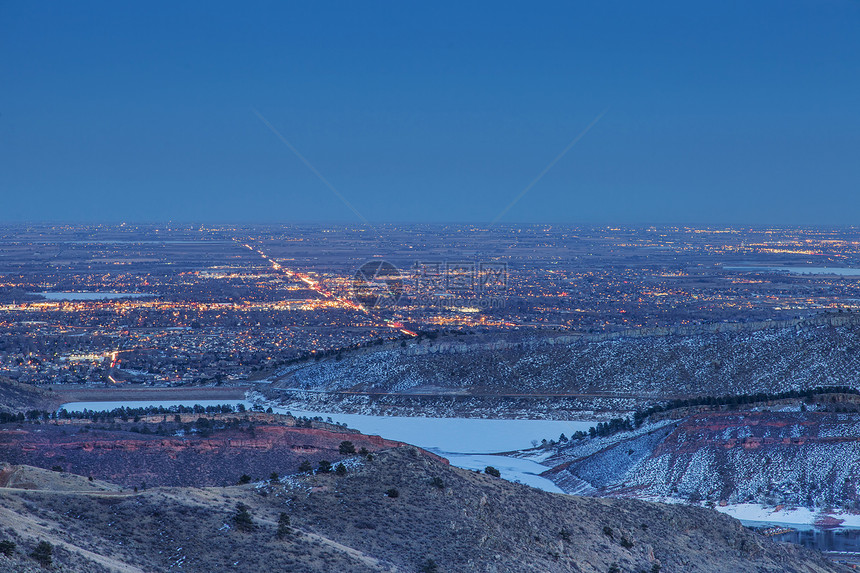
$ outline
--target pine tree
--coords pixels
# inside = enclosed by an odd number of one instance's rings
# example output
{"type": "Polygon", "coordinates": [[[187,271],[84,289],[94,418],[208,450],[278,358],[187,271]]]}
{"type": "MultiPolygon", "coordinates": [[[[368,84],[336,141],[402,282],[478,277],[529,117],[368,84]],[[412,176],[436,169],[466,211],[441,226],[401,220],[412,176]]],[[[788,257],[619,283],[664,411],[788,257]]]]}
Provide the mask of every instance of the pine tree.
{"type": "Polygon", "coordinates": [[[30,556],[44,567],[48,567],[52,565],[53,559],[53,547],[48,541],[41,541],[34,549],[31,553],[30,556]]]}
{"type": "Polygon", "coordinates": [[[290,518],[288,514],[281,512],[279,516],[278,522],[277,535],[280,540],[291,534],[293,531],[291,527],[290,518]]]}
{"type": "Polygon", "coordinates": [[[239,530],[245,532],[249,532],[253,530],[255,526],[248,506],[240,502],[236,507],[236,511],[232,519],[234,526],[239,530]]]}

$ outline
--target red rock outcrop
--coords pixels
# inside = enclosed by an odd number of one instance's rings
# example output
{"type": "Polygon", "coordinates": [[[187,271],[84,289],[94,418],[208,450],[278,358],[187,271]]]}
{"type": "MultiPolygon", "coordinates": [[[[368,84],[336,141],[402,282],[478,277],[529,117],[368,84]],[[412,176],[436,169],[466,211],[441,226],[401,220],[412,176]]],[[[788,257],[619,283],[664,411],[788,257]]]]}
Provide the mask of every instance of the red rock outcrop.
{"type": "MultiPolygon", "coordinates": [[[[134,432],[127,430],[104,430],[88,428],[84,425],[26,425],[22,428],[0,428],[0,460],[50,469],[58,467],[64,471],[114,482],[129,486],[205,486],[234,484],[243,473],[262,480],[274,472],[283,475],[295,472],[303,460],[309,460],[315,467],[321,459],[334,463],[346,456],[339,453],[339,446],[344,441],[352,442],[357,451],[363,448],[370,452],[406,445],[376,436],[314,428],[301,428],[282,424],[248,425],[180,436],[167,436],[134,432]]],[[[432,453],[425,454],[441,460],[432,453]]]]}

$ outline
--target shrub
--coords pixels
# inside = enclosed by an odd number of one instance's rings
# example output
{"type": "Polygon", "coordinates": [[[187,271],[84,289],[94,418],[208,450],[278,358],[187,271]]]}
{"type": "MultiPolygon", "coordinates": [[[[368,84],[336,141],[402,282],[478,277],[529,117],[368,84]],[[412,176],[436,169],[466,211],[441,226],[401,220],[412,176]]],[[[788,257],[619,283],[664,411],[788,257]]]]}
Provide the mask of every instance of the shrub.
{"type": "Polygon", "coordinates": [[[613,530],[608,526],[604,526],[603,529],[603,533],[609,537],[613,539],[614,535],[613,530]]]}
{"type": "Polygon", "coordinates": [[[331,472],[332,468],[332,466],[330,462],[326,460],[320,460],[319,463],[318,472],[323,473],[327,473],[331,472]]]}
{"type": "Polygon", "coordinates": [[[386,496],[390,498],[395,498],[399,497],[399,491],[395,488],[391,488],[386,491],[386,496]]]}
{"type": "Polygon", "coordinates": [[[278,521],[277,535],[280,540],[292,533],[292,530],[289,515],[281,511],[278,521]]]}
{"type": "Polygon", "coordinates": [[[347,470],[345,466],[342,464],[337,464],[336,468],[335,466],[335,471],[336,475],[340,476],[344,476],[347,474],[347,470]]]}
{"type": "Polygon", "coordinates": [[[632,541],[627,538],[623,536],[622,537],[620,543],[621,546],[626,549],[631,549],[634,545],[633,541],[632,541]]]}
{"type": "Polygon", "coordinates": [[[430,483],[430,485],[438,489],[444,489],[445,485],[444,482],[440,477],[436,476],[431,479],[429,483],[430,483]]]}
{"type": "Polygon", "coordinates": [[[246,474],[242,474],[237,482],[239,486],[240,485],[247,484],[251,482],[251,478],[250,476],[246,474]]]}
{"type": "Polygon", "coordinates": [[[484,471],[487,474],[496,477],[500,477],[500,471],[492,466],[487,466],[484,471]]]}
{"type": "Polygon", "coordinates": [[[48,541],[40,541],[30,555],[31,557],[40,564],[45,567],[51,566],[53,561],[53,547],[48,541]]]}
{"type": "Polygon", "coordinates": [[[312,471],[313,467],[310,461],[308,460],[303,460],[299,466],[297,471],[304,472],[308,472],[312,471]]]}
{"type": "Polygon", "coordinates": [[[339,453],[342,455],[348,455],[355,454],[356,450],[354,444],[350,441],[342,441],[339,446],[339,453]]]}
{"type": "Polygon", "coordinates": [[[276,482],[279,480],[279,476],[277,472],[272,472],[270,475],[269,480],[272,482],[276,482]]]}
{"type": "Polygon", "coordinates": [[[13,541],[9,540],[0,541],[0,554],[7,556],[12,556],[15,551],[16,545],[13,541]]]}
{"type": "Polygon", "coordinates": [[[236,506],[236,511],[232,518],[233,523],[236,528],[237,529],[244,532],[250,532],[255,528],[248,506],[240,502],[236,506]]]}
{"type": "Polygon", "coordinates": [[[439,569],[437,565],[433,559],[428,558],[420,564],[418,569],[419,573],[437,573],[439,569]]]}

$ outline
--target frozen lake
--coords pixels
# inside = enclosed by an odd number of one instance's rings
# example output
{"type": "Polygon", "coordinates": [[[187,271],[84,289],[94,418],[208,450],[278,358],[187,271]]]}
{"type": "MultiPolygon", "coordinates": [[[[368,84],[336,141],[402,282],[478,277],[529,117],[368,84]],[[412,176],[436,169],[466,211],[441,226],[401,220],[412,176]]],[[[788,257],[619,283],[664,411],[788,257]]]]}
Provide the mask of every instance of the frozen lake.
{"type": "Polygon", "coordinates": [[[296,409],[274,408],[281,412],[289,412],[296,416],[332,418],[335,422],[341,422],[366,434],[373,434],[419,446],[426,449],[435,449],[446,452],[493,454],[532,447],[531,440],[557,439],[561,433],[569,435],[578,430],[586,431],[597,422],[533,420],[495,420],[464,418],[441,418],[378,416],[316,412],[296,409]]]}
{"type": "MultiPolygon", "coordinates": [[[[532,420],[493,420],[462,418],[442,418],[375,416],[314,411],[272,406],[279,413],[289,412],[295,416],[331,418],[333,422],[345,424],[364,433],[413,444],[443,456],[458,467],[483,470],[487,465],[500,469],[502,477],[552,492],[563,493],[554,483],[537,475],[549,468],[533,461],[493,454],[532,447],[532,440],[557,439],[562,432],[568,436],[578,430],[587,431],[595,422],[532,420]]],[[[186,401],[74,402],[62,406],[69,411],[96,410],[109,410],[121,407],[179,406],[230,404],[235,406],[242,402],[250,409],[252,402],[240,400],[186,401]]]]}
{"type": "Polygon", "coordinates": [[[466,469],[483,471],[487,466],[492,466],[499,470],[503,478],[554,493],[565,493],[551,481],[538,475],[549,468],[534,461],[504,456],[481,454],[463,454],[437,451],[433,447],[428,449],[448,459],[452,465],[466,469]]]}

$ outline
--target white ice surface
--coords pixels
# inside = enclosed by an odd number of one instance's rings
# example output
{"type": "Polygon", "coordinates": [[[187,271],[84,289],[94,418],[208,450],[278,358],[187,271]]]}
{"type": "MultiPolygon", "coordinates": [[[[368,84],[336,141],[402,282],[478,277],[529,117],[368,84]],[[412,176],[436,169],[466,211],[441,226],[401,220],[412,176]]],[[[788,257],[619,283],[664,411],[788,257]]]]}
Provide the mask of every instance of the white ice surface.
{"type": "MultiPolygon", "coordinates": [[[[785,508],[775,512],[774,507],[769,507],[757,504],[735,504],[722,507],[716,507],[717,510],[735,518],[746,524],[752,524],[769,523],[786,525],[795,527],[812,526],[816,520],[825,515],[820,511],[802,507],[794,508],[785,508]]],[[[839,527],[853,529],[860,528],[860,515],[837,511],[827,513],[826,515],[843,521],[839,527]]]]}
{"type": "Polygon", "coordinates": [[[478,453],[495,453],[530,448],[532,440],[557,439],[562,432],[569,436],[577,430],[587,431],[595,422],[540,420],[525,420],[415,417],[377,416],[320,412],[276,407],[277,412],[290,412],[295,416],[331,418],[335,422],[341,422],[366,434],[375,434],[390,439],[401,441],[427,449],[436,449],[447,452],[478,453]]]}
{"type": "Polygon", "coordinates": [[[550,492],[559,493],[566,493],[551,481],[538,475],[540,473],[547,470],[547,467],[532,461],[504,456],[481,454],[462,454],[443,452],[434,450],[434,452],[448,459],[452,465],[466,469],[483,471],[487,466],[491,466],[499,470],[502,478],[517,482],[550,492]]]}
{"type": "MultiPolygon", "coordinates": [[[[456,467],[482,470],[488,465],[499,469],[503,478],[552,492],[563,493],[553,482],[537,475],[548,468],[532,460],[488,454],[530,448],[532,440],[557,439],[562,432],[569,436],[578,430],[587,431],[595,422],[572,421],[483,419],[377,416],[313,411],[279,407],[272,404],[273,409],[280,413],[289,412],[295,416],[330,418],[334,423],[343,423],[364,433],[416,445],[445,457],[456,467]]],[[[67,411],[98,410],[110,410],[121,407],[138,408],[150,406],[158,407],[230,404],[235,406],[242,402],[249,410],[253,403],[243,400],[194,400],[188,401],[151,401],[75,402],[62,405],[67,411]]]]}

